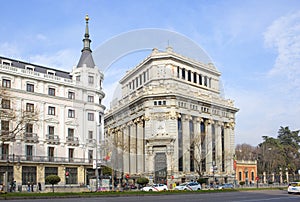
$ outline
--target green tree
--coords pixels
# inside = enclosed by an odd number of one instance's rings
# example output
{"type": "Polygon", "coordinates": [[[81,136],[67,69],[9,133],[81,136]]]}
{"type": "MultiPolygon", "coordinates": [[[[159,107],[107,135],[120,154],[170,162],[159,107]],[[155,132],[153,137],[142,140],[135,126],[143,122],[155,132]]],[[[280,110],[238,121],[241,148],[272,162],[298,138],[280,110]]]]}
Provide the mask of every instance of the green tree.
{"type": "Polygon", "coordinates": [[[58,184],[61,180],[59,176],[55,175],[50,175],[45,178],[45,182],[51,184],[52,186],[53,194],[54,192],[54,184],[58,184]]]}

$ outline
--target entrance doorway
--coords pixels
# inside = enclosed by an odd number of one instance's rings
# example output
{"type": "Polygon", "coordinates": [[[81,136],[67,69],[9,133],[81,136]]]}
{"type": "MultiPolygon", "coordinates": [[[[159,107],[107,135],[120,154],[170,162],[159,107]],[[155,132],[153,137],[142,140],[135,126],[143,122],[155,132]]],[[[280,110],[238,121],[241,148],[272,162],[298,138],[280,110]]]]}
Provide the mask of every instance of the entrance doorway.
{"type": "Polygon", "coordinates": [[[166,154],[164,153],[156,153],[155,158],[155,173],[154,182],[157,183],[166,183],[167,179],[167,163],[166,154]]]}

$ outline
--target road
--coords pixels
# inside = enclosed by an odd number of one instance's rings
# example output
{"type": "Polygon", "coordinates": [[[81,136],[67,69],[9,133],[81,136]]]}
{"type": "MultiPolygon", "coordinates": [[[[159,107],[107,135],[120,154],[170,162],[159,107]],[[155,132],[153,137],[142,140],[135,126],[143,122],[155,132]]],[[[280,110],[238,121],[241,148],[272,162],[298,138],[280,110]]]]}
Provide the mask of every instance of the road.
{"type": "MultiPolygon", "coordinates": [[[[251,191],[229,192],[206,193],[184,194],[185,193],[179,194],[153,195],[148,195],[126,196],[104,196],[89,198],[66,198],[44,199],[30,199],[26,200],[24,199],[21,201],[49,202],[85,202],[146,202],[160,202],[164,201],[175,202],[203,202],[207,201],[212,202],[256,202],[265,201],[272,202],[300,201],[300,195],[289,195],[286,191],[276,190],[261,190],[259,191],[251,191]]],[[[20,200],[8,200],[11,202],[20,202],[20,200]]]]}

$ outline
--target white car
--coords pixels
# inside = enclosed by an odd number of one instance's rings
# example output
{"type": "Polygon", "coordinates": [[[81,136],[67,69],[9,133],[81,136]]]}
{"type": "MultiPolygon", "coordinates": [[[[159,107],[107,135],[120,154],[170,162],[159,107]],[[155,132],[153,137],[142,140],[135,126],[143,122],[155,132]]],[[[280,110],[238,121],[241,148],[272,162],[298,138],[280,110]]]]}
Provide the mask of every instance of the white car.
{"type": "Polygon", "coordinates": [[[291,182],[290,184],[289,182],[288,188],[288,192],[289,194],[296,193],[300,193],[300,182],[291,182]]]}
{"type": "Polygon", "coordinates": [[[177,190],[183,190],[192,191],[201,190],[201,185],[199,183],[195,182],[187,182],[182,184],[181,184],[175,187],[174,189],[177,190]]]}
{"type": "Polygon", "coordinates": [[[163,184],[152,184],[154,185],[144,187],[140,190],[143,191],[150,191],[148,192],[155,191],[166,191],[168,190],[167,185],[163,184]]]}

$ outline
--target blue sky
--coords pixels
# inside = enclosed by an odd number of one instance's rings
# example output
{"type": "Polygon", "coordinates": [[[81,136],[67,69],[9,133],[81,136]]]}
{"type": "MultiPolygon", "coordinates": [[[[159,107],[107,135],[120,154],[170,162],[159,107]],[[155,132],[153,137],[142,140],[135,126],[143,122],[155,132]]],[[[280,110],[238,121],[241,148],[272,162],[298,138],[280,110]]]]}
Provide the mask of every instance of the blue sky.
{"type": "MultiPolygon", "coordinates": [[[[8,1],[0,0],[1,5],[0,20],[0,55],[69,71],[77,64],[81,53],[85,22],[84,21],[85,14],[89,14],[90,18],[89,24],[92,50],[95,50],[108,40],[123,33],[138,29],[153,28],[167,30],[181,34],[193,41],[207,52],[220,72],[226,98],[233,99],[240,110],[236,117],[236,144],[245,143],[256,145],[261,142],[264,135],[277,136],[277,132],[280,126],[288,126],[293,130],[300,129],[300,41],[300,1],[296,0],[220,0],[216,1],[208,0],[180,0],[121,0],[117,1],[85,0],[30,0],[22,1],[14,0],[8,1]]],[[[126,70],[134,67],[148,52],[136,52],[122,58],[113,64],[105,74],[105,89],[107,96],[105,103],[109,103],[114,89],[118,80],[126,70]]],[[[176,50],[176,43],[170,41],[170,45],[176,50]]]]}

